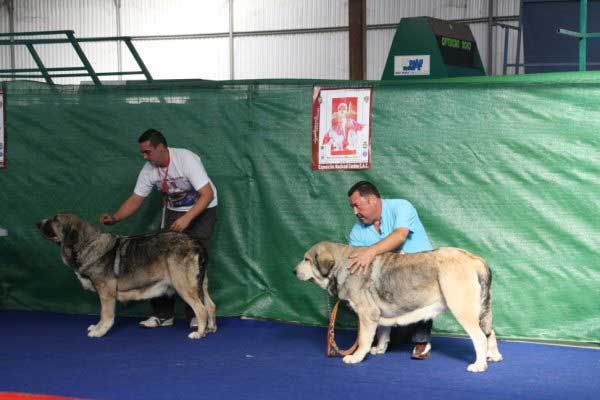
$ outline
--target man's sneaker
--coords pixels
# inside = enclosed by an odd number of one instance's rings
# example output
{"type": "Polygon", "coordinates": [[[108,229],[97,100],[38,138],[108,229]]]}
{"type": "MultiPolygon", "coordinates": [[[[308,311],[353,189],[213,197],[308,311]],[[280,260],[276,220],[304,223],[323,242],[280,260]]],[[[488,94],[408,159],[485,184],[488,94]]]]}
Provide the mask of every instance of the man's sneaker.
{"type": "Polygon", "coordinates": [[[198,327],[198,324],[197,319],[198,318],[194,317],[190,320],[190,328],[195,329],[199,328],[198,327]]]}
{"type": "Polygon", "coordinates": [[[169,318],[160,318],[155,316],[151,316],[151,317],[145,320],[140,322],[139,324],[141,327],[150,328],[165,327],[172,326],[174,322],[174,318],[173,317],[169,318]]]}
{"type": "Polygon", "coordinates": [[[426,342],[428,343],[417,343],[414,348],[411,357],[413,359],[419,360],[423,360],[429,358],[431,353],[431,347],[430,343],[426,342]]]}

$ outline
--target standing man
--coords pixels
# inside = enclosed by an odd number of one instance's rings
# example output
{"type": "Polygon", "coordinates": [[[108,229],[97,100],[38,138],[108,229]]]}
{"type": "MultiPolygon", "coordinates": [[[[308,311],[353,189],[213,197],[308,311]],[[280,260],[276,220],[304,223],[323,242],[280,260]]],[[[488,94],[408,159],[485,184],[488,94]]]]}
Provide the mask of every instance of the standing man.
{"type": "MultiPolygon", "coordinates": [[[[349,241],[350,246],[367,246],[352,257],[353,261],[350,267],[352,273],[366,274],[368,269],[376,256],[389,251],[409,253],[432,250],[432,246],[415,209],[409,201],[401,199],[381,199],[378,189],[371,183],[367,181],[360,181],[351,187],[348,193],[350,206],[358,220],[350,232],[349,241]]],[[[411,359],[426,359],[430,356],[431,348],[430,344],[432,321],[428,320],[409,325],[415,329],[412,340],[415,345],[411,359]]]]}
{"type": "MultiPolygon", "coordinates": [[[[112,225],[136,213],[154,186],[163,193],[163,213],[161,228],[185,233],[200,242],[208,256],[210,252],[210,239],[216,219],[217,199],[217,191],[207,174],[199,156],[189,150],[167,147],[167,142],[162,133],[154,129],[148,129],[138,138],[139,148],[146,162],[139,175],[133,192],[114,214],[101,214],[99,220],[102,225],[112,225]]],[[[151,317],[141,322],[141,326],[151,328],[173,325],[175,298],[167,296],[151,299],[153,313],[151,317]]],[[[190,318],[193,314],[187,305],[185,314],[190,318]]],[[[190,327],[197,327],[197,322],[193,317],[190,327]]]]}

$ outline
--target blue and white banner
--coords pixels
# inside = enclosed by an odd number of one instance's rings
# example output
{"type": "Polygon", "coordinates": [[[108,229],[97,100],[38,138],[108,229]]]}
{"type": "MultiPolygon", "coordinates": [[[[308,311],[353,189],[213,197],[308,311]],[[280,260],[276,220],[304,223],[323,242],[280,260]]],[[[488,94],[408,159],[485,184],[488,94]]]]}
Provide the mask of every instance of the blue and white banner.
{"type": "Polygon", "coordinates": [[[394,76],[407,76],[430,75],[430,55],[410,55],[406,56],[394,56],[394,76]]]}

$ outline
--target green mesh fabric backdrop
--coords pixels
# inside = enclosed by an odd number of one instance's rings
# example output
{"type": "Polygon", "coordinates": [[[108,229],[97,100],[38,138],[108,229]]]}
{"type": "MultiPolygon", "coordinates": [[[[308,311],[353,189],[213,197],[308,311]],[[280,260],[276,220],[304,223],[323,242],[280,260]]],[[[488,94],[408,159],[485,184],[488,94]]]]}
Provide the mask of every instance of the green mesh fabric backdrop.
{"type": "MultiPolygon", "coordinates": [[[[210,287],[220,316],[244,316],[325,325],[333,299],[312,284],[297,281],[291,271],[308,247],[321,240],[345,242],[354,220],[345,192],[356,180],[367,179],[377,184],[384,198],[406,198],[415,205],[435,247],[456,245],[486,258],[493,271],[493,303],[496,331],[500,337],[599,343],[600,333],[600,216],[600,74],[594,72],[490,78],[468,78],[391,83],[363,82],[374,85],[372,124],[372,169],[363,171],[311,171],[311,105],[313,81],[198,82],[130,85],[100,89],[87,86],[48,87],[44,84],[25,82],[2,83],[6,99],[7,168],[0,170],[0,223],[10,234],[0,238],[0,308],[97,314],[97,295],[83,290],[70,270],[62,264],[57,246],[40,238],[34,222],[61,212],[74,213],[96,224],[100,213],[114,211],[132,190],[143,161],[137,147],[137,137],[150,126],[164,132],[171,146],[189,148],[200,155],[219,192],[218,219],[209,271],[210,287]]],[[[156,230],[160,216],[160,197],[156,192],[130,220],[104,230],[120,234],[137,234],[156,230]]],[[[448,313],[433,323],[437,333],[462,334],[461,328],[448,313]]],[[[118,305],[119,315],[146,315],[150,310],[146,302],[118,305]]],[[[348,314],[341,324],[350,327],[354,322],[348,314]]],[[[321,85],[349,84],[348,82],[317,82],[321,85]]]]}

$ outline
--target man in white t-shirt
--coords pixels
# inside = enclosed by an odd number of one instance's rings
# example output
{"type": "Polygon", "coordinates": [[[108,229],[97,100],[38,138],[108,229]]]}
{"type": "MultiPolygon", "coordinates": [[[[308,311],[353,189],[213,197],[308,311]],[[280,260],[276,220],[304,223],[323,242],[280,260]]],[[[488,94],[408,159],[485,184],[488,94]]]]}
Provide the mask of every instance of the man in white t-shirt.
{"type": "MultiPolygon", "coordinates": [[[[100,214],[100,224],[111,225],[127,218],[137,212],[154,186],[163,193],[164,212],[160,228],[185,233],[199,241],[204,248],[207,257],[210,253],[210,238],[216,221],[217,195],[216,188],[208,176],[199,156],[189,150],[169,147],[162,133],[153,129],[148,129],[138,139],[140,151],[147,162],[140,172],[133,192],[114,214],[100,214]]],[[[173,325],[175,298],[165,296],[151,300],[153,315],[139,324],[144,327],[150,328],[173,325]]],[[[186,316],[191,317],[194,313],[186,306],[186,316]]],[[[190,324],[193,328],[197,323],[194,317],[190,324]]]]}

